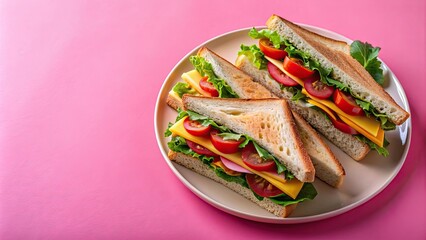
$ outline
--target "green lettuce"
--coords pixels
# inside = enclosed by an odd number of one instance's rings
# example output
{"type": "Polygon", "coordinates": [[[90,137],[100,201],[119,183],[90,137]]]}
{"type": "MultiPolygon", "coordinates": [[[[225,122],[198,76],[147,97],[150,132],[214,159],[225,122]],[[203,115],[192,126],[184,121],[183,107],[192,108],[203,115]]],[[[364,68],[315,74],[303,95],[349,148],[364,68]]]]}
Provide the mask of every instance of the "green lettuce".
{"type": "Polygon", "coordinates": [[[381,67],[381,63],[378,59],[378,55],[381,47],[374,47],[367,42],[364,43],[360,41],[356,40],[351,44],[350,48],[350,52],[351,56],[359,62],[370,74],[375,80],[375,81],[381,85],[383,85],[384,81],[383,70],[381,67]]]}
{"type": "Polygon", "coordinates": [[[376,144],[364,136],[362,135],[355,135],[356,138],[365,143],[372,149],[375,150],[381,155],[385,157],[387,157],[389,154],[388,150],[386,148],[389,144],[389,143],[385,138],[384,141],[384,147],[381,147],[376,144]]]}
{"type": "Polygon", "coordinates": [[[178,82],[173,88],[172,90],[178,94],[178,96],[182,98],[183,94],[195,94],[198,92],[194,89],[188,84],[184,82],[178,82]]]}
{"type": "Polygon", "coordinates": [[[211,64],[207,62],[204,58],[197,56],[191,56],[189,60],[197,71],[203,76],[208,76],[208,81],[212,83],[218,92],[220,98],[238,98],[238,96],[226,82],[222,79],[218,78],[215,74],[211,64]]]}
{"type": "Polygon", "coordinates": [[[372,104],[365,101],[359,100],[360,99],[355,99],[356,103],[364,110],[367,116],[371,114],[377,119],[381,122],[381,128],[384,130],[394,130],[396,127],[396,125],[387,118],[386,114],[379,113],[372,105],[372,104]]]}
{"type": "Polygon", "coordinates": [[[239,184],[245,187],[249,188],[248,184],[245,178],[245,175],[243,174],[239,176],[233,176],[226,174],[222,168],[217,167],[213,169],[215,170],[216,175],[229,182],[234,182],[239,184]]]}
{"type": "Polygon", "coordinates": [[[304,183],[304,184],[296,199],[293,199],[287,195],[284,194],[276,197],[273,197],[269,198],[271,201],[282,206],[284,206],[301,202],[307,200],[311,200],[315,198],[317,194],[317,192],[313,184],[309,183],[304,183]]]}
{"type": "Polygon", "coordinates": [[[261,52],[261,51],[257,45],[254,44],[250,46],[242,45],[240,47],[240,51],[238,52],[238,56],[243,55],[245,55],[252,63],[257,69],[265,69],[267,68],[267,64],[268,62],[264,56],[263,52],[261,52]]]}

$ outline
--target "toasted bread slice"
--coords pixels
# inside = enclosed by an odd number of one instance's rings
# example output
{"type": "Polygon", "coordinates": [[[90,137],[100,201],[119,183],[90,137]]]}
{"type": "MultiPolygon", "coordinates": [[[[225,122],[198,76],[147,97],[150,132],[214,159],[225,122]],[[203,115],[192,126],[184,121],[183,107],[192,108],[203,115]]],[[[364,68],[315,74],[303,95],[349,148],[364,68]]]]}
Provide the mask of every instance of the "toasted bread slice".
{"type": "MultiPolygon", "coordinates": [[[[364,158],[370,150],[367,144],[360,141],[353,136],[342,132],[334,127],[324,114],[314,109],[307,106],[300,101],[294,102],[296,101],[289,101],[290,106],[294,112],[296,112],[302,116],[307,122],[322,134],[334,144],[354,159],[358,161],[364,158]]],[[[260,70],[255,67],[248,58],[241,54],[236,61],[236,66],[253,78],[253,80],[261,84],[278,97],[290,100],[292,98],[293,94],[285,89],[281,89],[280,85],[278,82],[271,78],[267,70],[260,70]]]]}
{"type": "Polygon", "coordinates": [[[351,89],[351,91],[365,101],[370,102],[376,109],[379,112],[387,115],[391,121],[398,125],[402,124],[409,116],[409,113],[399,106],[394,100],[370,75],[348,52],[349,46],[345,47],[343,42],[339,42],[319,35],[312,32],[291,22],[276,15],[272,15],[268,20],[266,24],[269,29],[276,31],[279,35],[283,36],[292,43],[299,49],[307,53],[320,63],[323,67],[333,70],[333,78],[343,83],[351,89]]]}
{"type": "Polygon", "coordinates": [[[197,54],[202,57],[211,64],[214,71],[217,76],[225,81],[235,92],[240,98],[270,98],[274,96],[271,92],[264,88],[259,89],[257,84],[253,81],[251,77],[239,69],[229,62],[218,55],[212,51],[205,47],[201,47],[197,54]]]}
{"type": "Polygon", "coordinates": [[[203,163],[199,160],[190,156],[180,153],[169,151],[168,155],[169,159],[199,174],[209,178],[215,181],[224,185],[237,193],[238,193],[256,204],[270,212],[279,217],[286,217],[290,215],[293,211],[296,208],[297,204],[293,204],[285,206],[281,206],[273,202],[269,199],[265,198],[261,201],[258,200],[250,189],[242,186],[240,184],[233,182],[229,182],[217,176],[213,170],[207,165],[203,163]]]}
{"type": "Polygon", "coordinates": [[[324,141],[318,133],[297,113],[293,111],[293,114],[302,142],[310,157],[315,168],[315,173],[318,178],[330,185],[337,188],[342,184],[344,179],[345,173],[344,168],[334,155],[328,145],[324,143],[324,141]]]}
{"type": "Polygon", "coordinates": [[[201,114],[207,116],[218,123],[227,127],[235,132],[247,135],[254,139],[257,143],[273,155],[289,169],[294,175],[298,179],[303,182],[314,182],[315,170],[298,134],[294,120],[288,104],[285,100],[277,99],[232,99],[216,98],[198,97],[185,94],[182,99],[184,108],[201,114]]]}

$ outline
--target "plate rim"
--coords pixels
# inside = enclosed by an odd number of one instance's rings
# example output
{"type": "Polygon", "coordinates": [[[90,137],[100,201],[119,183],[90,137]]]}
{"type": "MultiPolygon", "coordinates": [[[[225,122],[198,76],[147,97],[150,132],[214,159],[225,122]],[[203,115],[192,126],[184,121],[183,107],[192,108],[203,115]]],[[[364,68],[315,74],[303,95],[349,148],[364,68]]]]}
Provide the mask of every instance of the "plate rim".
{"type": "MultiPolygon", "coordinates": [[[[392,175],[388,177],[385,183],[377,190],[372,194],[360,200],[340,208],[324,213],[308,216],[281,218],[271,215],[271,217],[260,217],[251,213],[238,211],[216,201],[203,193],[193,185],[181,174],[173,163],[168,158],[166,150],[163,149],[161,139],[165,137],[158,130],[158,116],[160,108],[166,106],[159,106],[162,94],[165,90],[167,81],[179,66],[190,56],[201,47],[209,43],[226,36],[249,30],[254,27],[245,27],[223,33],[207,40],[195,47],[179,60],[165,78],[159,91],[156,99],[156,103],[154,111],[154,127],[157,144],[164,159],[169,167],[179,180],[192,192],[205,202],[229,214],[246,219],[259,222],[279,224],[292,224],[312,222],[326,219],[341,215],[362,205],[369,201],[381,193],[395,178],[400,172],[405,162],[411,145],[412,129],[411,117],[404,123],[408,129],[405,146],[399,163],[394,170],[392,175]]],[[[411,114],[410,107],[406,93],[399,80],[385,62],[379,58],[384,68],[392,77],[395,84],[399,96],[402,101],[402,107],[411,114]]],[[[354,41],[340,34],[327,29],[306,24],[296,23],[315,32],[323,32],[337,37],[348,43],[354,41]]],[[[253,28],[260,29],[267,28],[265,26],[256,26],[253,28]]]]}

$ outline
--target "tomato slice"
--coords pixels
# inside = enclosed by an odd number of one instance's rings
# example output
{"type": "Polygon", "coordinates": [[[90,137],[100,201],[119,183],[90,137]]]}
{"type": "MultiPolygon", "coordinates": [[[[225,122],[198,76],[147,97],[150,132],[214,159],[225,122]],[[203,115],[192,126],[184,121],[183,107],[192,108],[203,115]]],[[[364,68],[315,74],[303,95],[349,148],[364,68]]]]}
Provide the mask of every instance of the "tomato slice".
{"type": "Polygon", "coordinates": [[[251,168],[258,171],[267,171],[272,170],[276,168],[275,162],[272,159],[266,160],[261,157],[260,156],[252,143],[249,143],[242,151],[242,159],[245,164],[251,168]]]}
{"type": "Polygon", "coordinates": [[[343,132],[349,134],[354,135],[359,133],[354,129],[345,123],[338,119],[334,119],[330,117],[330,121],[331,120],[334,127],[343,132]]]}
{"type": "Polygon", "coordinates": [[[333,99],[335,104],[344,112],[350,115],[354,115],[359,116],[363,115],[364,113],[363,109],[357,105],[354,99],[349,94],[345,94],[345,93],[337,89],[336,89],[333,95],[333,99]]]}
{"type": "Polygon", "coordinates": [[[257,195],[264,197],[274,197],[283,194],[283,192],[279,189],[267,181],[263,178],[255,174],[246,174],[246,179],[249,186],[257,195]]]}
{"type": "Polygon", "coordinates": [[[284,69],[293,75],[299,78],[306,78],[314,74],[314,71],[309,69],[304,66],[302,60],[295,58],[289,58],[288,56],[286,57],[285,57],[283,65],[284,69]]]}
{"type": "Polygon", "coordinates": [[[218,156],[218,155],[204,147],[196,143],[186,139],[186,142],[190,149],[199,154],[204,155],[211,157],[214,157],[218,156]]]}
{"type": "Polygon", "coordinates": [[[315,74],[305,79],[304,80],[304,86],[307,92],[313,96],[319,99],[326,99],[333,95],[334,89],[334,87],[330,86],[327,85],[322,82],[321,83],[320,77],[318,73],[315,73],[315,74]]]}
{"type": "Polygon", "coordinates": [[[192,120],[188,117],[184,120],[183,125],[186,131],[192,135],[197,136],[206,136],[210,133],[211,127],[210,125],[206,126],[204,126],[200,123],[197,121],[192,120]]]}
{"type": "Polygon", "coordinates": [[[211,94],[212,97],[218,97],[219,95],[218,91],[216,89],[212,83],[208,81],[208,76],[204,76],[200,81],[199,84],[201,88],[202,89],[207,92],[211,94]]]}
{"type": "Polygon", "coordinates": [[[259,47],[262,52],[267,56],[277,60],[281,60],[285,58],[288,55],[287,52],[281,49],[276,49],[270,40],[266,38],[263,38],[259,40],[259,47]]]}
{"type": "Polygon", "coordinates": [[[238,140],[224,140],[221,136],[217,135],[220,133],[218,131],[214,129],[215,130],[210,131],[210,139],[214,147],[221,152],[227,154],[235,153],[235,152],[239,151],[239,146],[243,141],[244,139],[242,138],[238,140]]]}
{"type": "Polygon", "coordinates": [[[277,67],[273,64],[270,62],[268,62],[267,67],[269,73],[273,79],[274,79],[278,82],[283,84],[285,86],[289,86],[287,87],[294,86],[298,86],[299,84],[288,76],[277,67]]]}

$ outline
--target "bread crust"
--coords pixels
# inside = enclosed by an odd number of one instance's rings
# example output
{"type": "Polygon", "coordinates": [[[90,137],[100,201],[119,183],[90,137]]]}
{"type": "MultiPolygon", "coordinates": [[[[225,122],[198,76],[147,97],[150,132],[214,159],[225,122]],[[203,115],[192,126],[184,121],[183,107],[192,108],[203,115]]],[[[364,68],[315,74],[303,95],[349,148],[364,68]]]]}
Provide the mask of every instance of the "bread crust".
{"type": "Polygon", "coordinates": [[[270,199],[264,198],[261,202],[255,197],[251,190],[242,186],[237,183],[227,181],[219,177],[205,164],[200,161],[200,160],[184,154],[182,153],[174,152],[170,150],[168,154],[169,159],[199,174],[206,177],[211,179],[225,186],[239,194],[275,215],[284,218],[289,216],[296,208],[297,204],[293,204],[285,206],[284,207],[274,203],[270,199]]]}
{"type": "Polygon", "coordinates": [[[313,58],[317,60],[325,67],[333,69],[333,78],[342,82],[351,89],[351,91],[357,95],[362,99],[373,104],[377,111],[386,114],[391,121],[400,126],[411,115],[398,105],[395,101],[371,76],[359,62],[352,58],[348,49],[342,42],[331,39],[312,32],[302,27],[276,15],[272,15],[267,22],[267,27],[272,30],[277,31],[280,35],[285,36],[298,48],[308,52],[313,58]]]}

